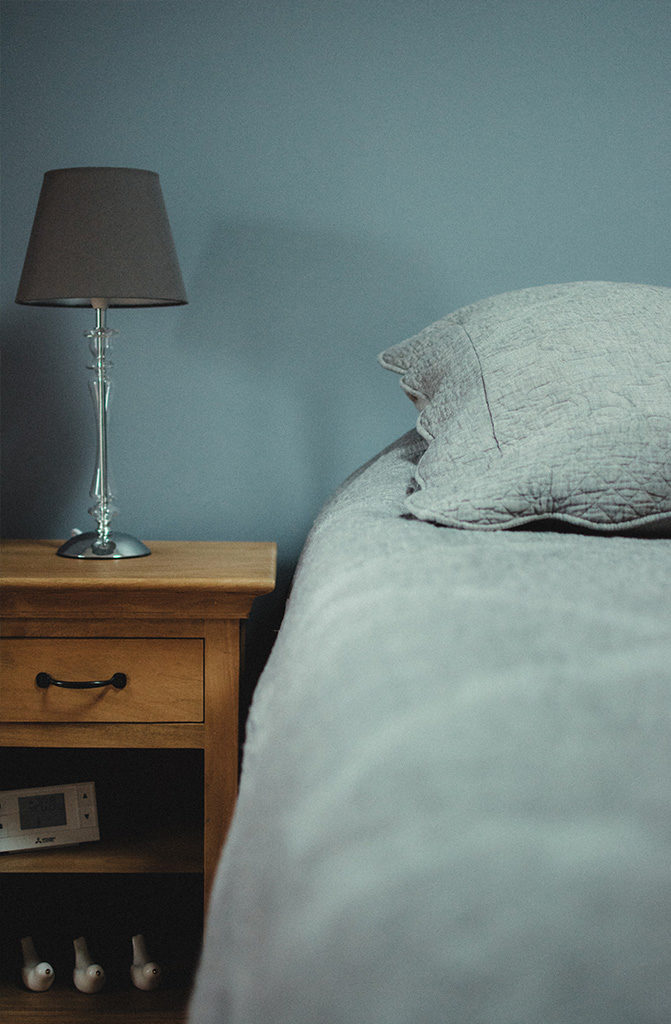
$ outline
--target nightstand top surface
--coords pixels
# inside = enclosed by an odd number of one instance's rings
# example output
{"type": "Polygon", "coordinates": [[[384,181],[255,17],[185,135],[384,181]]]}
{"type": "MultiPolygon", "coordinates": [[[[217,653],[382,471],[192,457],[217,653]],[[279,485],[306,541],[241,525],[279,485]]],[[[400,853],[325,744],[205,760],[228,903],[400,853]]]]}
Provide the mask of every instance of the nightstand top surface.
{"type": "MultiPolygon", "coordinates": [[[[105,597],[119,602],[131,613],[133,606],[130,594],[150,601],[152,594],[169,594],[180,595],[178,616],[186,614],[188,606],[196,613],[195,599],[202,608],[226,595],[252,598],[274,590],[276,567],[276,544],[269,542],[180,541],[148,541],[151,555],[137,558],[92,560],[57,557],[58,540],[26,540],[5,540],[0,542],[0,575],[6,614],[25,614],[18,607],[29,594],[31,602],[58,594],[69,603],[80,602],[94,596],[98,606],[105,597]]],[[[50,602],[57,617],[65,613],[50,602]]]]}

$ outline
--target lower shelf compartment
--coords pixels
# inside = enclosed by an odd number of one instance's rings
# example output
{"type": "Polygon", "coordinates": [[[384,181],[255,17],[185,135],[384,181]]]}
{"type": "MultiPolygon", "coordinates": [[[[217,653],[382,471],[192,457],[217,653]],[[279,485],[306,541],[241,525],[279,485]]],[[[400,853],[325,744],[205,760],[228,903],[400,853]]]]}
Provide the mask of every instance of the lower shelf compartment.
{"type": "Polygon", "coordinates": [[[203,925],[203,750],[180,749],[0,748],[0,776],[3,788],[16,789],[89,780],[95,781],[101,840],[76,846],[0,853],[0,1023],[14,1024],[183,1024],[200,948],[203,925]],[[87,995],[73,987],[74,940],[84,936],[94,961],[103,966],[107,978],[102,992],[87,995]],[[56,978],[47,992],[33,993],[21,981],[21,938],[32,936],[39,957],[52,964],[56,978]],[[144,934],[150,957],[162,966],[161,987],[153,992],[140,992],[131,984],[132,936],[144,934]]]}
{"type": "Polygon", "coordinates": [[[70,1024],[74,1021],[85,1021],[89,1024],[122,1024],[185,1024],[189,989],[166,988],[151,992],[142,992],[132,988],[118,991],[106,990],[94,995],[86,995],[73,989],[59,988],[57,981],[53,988],[43,993],[35,993],[11,984],[0,985],[0,1020],[18,1024],[70,1024]]]}
{"type": "Polygon", "coordinates": [[[202,879],[200,875],[110,875],[0,874],[0,905],[2,909],[2,927],[0,937],[0,1022],[84,1021],[93,1022],[121,1019],[164,1022],[182,1021],[203,938],[202,879]],[[32,936],[39,958],[50,962],[56,977],[52,988],[39,994],[28,991],[21,982],[21,938],[32,936]],[[92,959],[101,964],[106,974],[105,987],[97,994],[82,994],[73,986],[74,939],[85,936],[92,959]],[[140,932],[145,936],[150,958],[160,964],[162,971],[161,987],[153,992],[140,992],[131,984],[132,937],[140,932]]]}

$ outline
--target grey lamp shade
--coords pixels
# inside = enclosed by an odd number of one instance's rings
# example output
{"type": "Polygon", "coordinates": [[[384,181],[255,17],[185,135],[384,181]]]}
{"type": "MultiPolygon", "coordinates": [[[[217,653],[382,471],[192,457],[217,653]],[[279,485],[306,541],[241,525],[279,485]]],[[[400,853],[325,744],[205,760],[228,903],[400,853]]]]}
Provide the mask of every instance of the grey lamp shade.
{"type": "Polygon", "coordinates": [[[158,176],[155,172],[129,168],[105,167],[79,167],[47,171],[44,178],[16,298],[17,303],[49,306],[56,305],[91,306],[91,298],[104,299],[109,306],[152,306],[185,304],[187,300],[158,176]]]}

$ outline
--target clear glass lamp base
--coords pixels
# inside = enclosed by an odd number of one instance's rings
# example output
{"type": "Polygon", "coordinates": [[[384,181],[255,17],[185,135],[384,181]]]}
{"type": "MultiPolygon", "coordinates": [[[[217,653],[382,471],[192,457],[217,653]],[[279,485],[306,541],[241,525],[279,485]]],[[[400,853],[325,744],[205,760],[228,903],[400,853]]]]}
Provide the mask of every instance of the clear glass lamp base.
{"type": "Polygon", "coordinates": [[[150,555],[150,549],[141,541],[127,534],[110,531],[106,542],[102,542],[99,536],[96,532],[77,533],[68,540],[58,549],[57,554],[64,557],[94,559],[113,559],[139,557],[150,555]]]}
{"type": "Polygon", "coordinates": [[[116,332],[106,327],[107,301],[95,298],[91,300],[96,312],[96,329],[86,333],[93,361],[88,367],[95,372],[89,385],[96,418],[97,436],[96,464],[89,494],[95,500],[89,512],[98,523],[98,530],[89,532],[73,531],[73,535],[58,549],[57,554],[64,557],[84,559],[116,559],[146,556],[150,554],[149,547],[130,535],[110,530],[110,521],[117,511],[110,483],[107,454],[107,419],[111,385],[109,374],[111,363],[109,359],[110,339],[116,332]]]}

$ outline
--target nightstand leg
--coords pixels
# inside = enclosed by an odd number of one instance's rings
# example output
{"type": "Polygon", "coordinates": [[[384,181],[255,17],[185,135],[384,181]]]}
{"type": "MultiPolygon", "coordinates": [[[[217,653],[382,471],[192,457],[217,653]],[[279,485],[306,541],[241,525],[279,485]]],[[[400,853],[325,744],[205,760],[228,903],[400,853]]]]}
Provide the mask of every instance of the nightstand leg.
{"type": "Polygon", "coordinates": [[[239,640],[239,619],[211,621],[206,623],[205,642],[205,696],[204,803],[204,874],[205,906],[209,896],[224,839],[234,810],[238,780],[238,688],[240,659],[239,640]]]}

